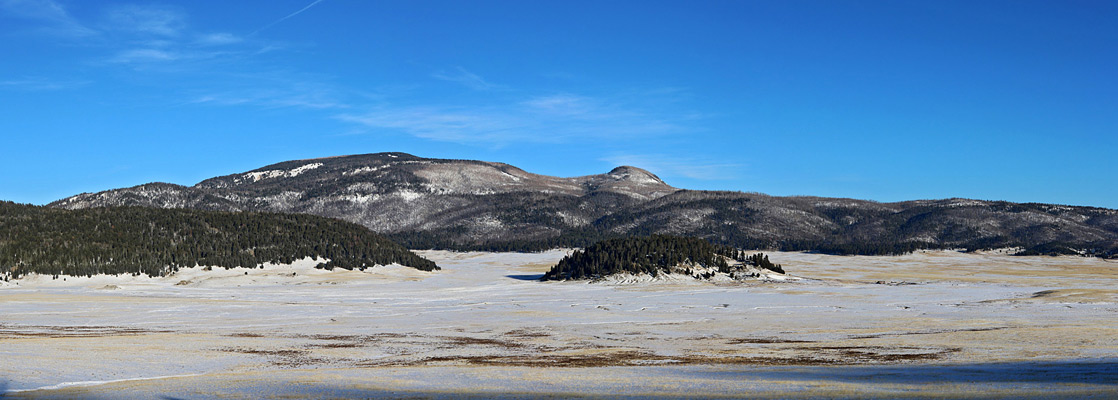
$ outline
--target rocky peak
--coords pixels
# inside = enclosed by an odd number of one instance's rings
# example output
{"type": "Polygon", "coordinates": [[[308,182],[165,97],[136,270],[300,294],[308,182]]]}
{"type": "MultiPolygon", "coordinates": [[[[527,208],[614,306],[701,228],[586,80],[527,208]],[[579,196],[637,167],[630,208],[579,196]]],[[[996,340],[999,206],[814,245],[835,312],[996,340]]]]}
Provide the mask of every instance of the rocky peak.
{"type": "Polygon", "coordinates": [[[611,178],[620,181],[626,181],[638,184],[656,184],[665,185],[665,183],[656,175],[646,170],[631,166],[620,166],[613,169],[606,175],[611,178]]]}

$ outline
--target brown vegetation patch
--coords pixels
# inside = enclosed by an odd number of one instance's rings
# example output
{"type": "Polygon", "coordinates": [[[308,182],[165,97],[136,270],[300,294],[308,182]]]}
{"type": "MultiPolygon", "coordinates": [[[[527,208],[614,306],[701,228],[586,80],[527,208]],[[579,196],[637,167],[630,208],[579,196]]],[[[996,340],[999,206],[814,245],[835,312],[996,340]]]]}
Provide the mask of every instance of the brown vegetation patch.
{"type": "Polygon", "coordinates": [[[938,360],[949,354],[961,351],[960,348],[891,347],[877,346],[818,346],[816,347],[804,347],[800,349],[812,351],[817,354],[816,358],[831,360],[835,363],[848,364],[879,363],[891,363],[938,360]]]}
{"type": "Polygon", "coordinates": [[[354,344],[354,347],[375,342],[380,342],[386,339],[417,339],[426,337],[422,335],[411,335],[395,333],[375,333],[377,334],[361,335],[318,334],[299,334],[285,335],[285,337],[304,339],[310,339],[320,341],[329,341],[350,342],[354,344]]]}
{"type": "Polygon", "coordinates": [[[367,341],[374,338],[370,336],[358,335],[338,335],[316,334],[301,334],[295,335],[293,337],[327,341],[367,341]]]}
{"type": "Polygon", "coordinates": [[[328,341],[333,343],[315,343],[305,346],[308,348],[355,348],[362,347],[371,342],[378,341],[379,339],[371,336],[359,335],[337,335],[316,334],[312,335],[294,335],[295,337],[312,339],[319,341],[328,341]]]}
{"type": "Polygon", "coordinates": [[[813,341],[773,338],[734,338],[727,340],[727,344],[771,344],[794,343],[814,343],[813,341]]]}
{"type": "Polygon", "coordinates": [[[838,364],[843,364],[843,362],[831,359],[805,356],[787,357],[757,357],[723,356],[691,355],[673,358],[673,364],[682,365],[714,365],[721,364],[744,365],[783,366],[833,365],[838,364]]]}
{"type": "Polygon", "coordinates": [[[267,357],[273,365],[285,367],[301,367],[311,365],[327,363],[329,360],[321,358],[312,357],[308,356],[309,351],[300,349],[265,349],[238,347],[217,348],[216,350],[225,352],[255,355],[267,357]]]}
{"type": "Polygon", "coordinates": [[[359,343],[349,342],[344,342],[340,343],[334,343],[314,344],[307,347],[314,348],[354,348],[363,347],[363,345],[359,343]]]}
{"type": "Polygon", "coordinates": [[[524,345],[520,343],[509,341],[486,338],[479,338],[463,336],[453,336],[449,337],[441,337],[447,343],[454,346],[481,346],[496,347],[510,349],[515,349],[524,347],[524,345]]]}
{"type": "Polygon", "coordinates": [[[366,335],[366,337],[375,338],[404,338],[415,335],[410,335],[399,333],[375,333],[377,334],[366,335]]]}
{"type": "Polygon", "coordinates": [[[900,281],[887,281],[879,280],[874,282],[874,284],[882,285],[897,286],[914,285],[919,284],[914,282],[900,281]]]}
{"type": "Polygon", "coordinates": [[[329,363],[331,361],[323,358],[309,357],[293,357],[289,358],[282,358],[277,360],[273,360],[272,363],[277,366],[292,368],[296,368],[329,363]]]}
{"type": "Polygon", "coordinates": [[[292,349],[280,349],[276,350],[262,349],[238,347],[219,348],[219,351],[235,353],[269,356],[291,357],[304,355],[307,351],[306,350],[292,349]]]}
{"type": "Polygon", "coordinates": [[[1011,328],[1012,327],[989,327],[973,328],[951,329],[937,329],[916,331],[900,332],[892,332],[872,334],[851,336],[848,339],[868,339],[879,338],[889,336],[929,335],[936,334],[942,334],[964,332],[978,332],[1002,330],[1011,328]]]}
{"type": "Polygon", "coordinates": [[[236,333],[225,335],[229,337],[252,338],[260,338],[265,336],[262,334],[256,333],[242,332],[238,332],[240,333],[236,333]]]}
{"type": "Polygon", "coordinates": [[[503,335],[507,336],[525,338],[531,338],[550,337],[551,335],[547,333],[527,330],[525,329],[517,329],[508,331],[503,335]]]}
{"type": "Polygon", "coordinates": [[[548,367],[594,367],[647,365],[655,362],[670,360],[669,358],[646,352],[634,351],[613,352],[579,355],[542,355],[536,356],[524,355],[502,356],[450,356],[430,357],[421,361],[422,364],[439,363],[464,363],[469,365],[490,366],[548,367]]]}
{"type": "Polygon", "coordinates": [[[882,364],[935,361],[961,349],[954,348],[825,346],[796,348],[809,353],[785,357],[777,356],[752,357],[746,356],[697,354],[663,355],[641,350],[606,351],[587,354],[547,354],[477,355],[441,355],[415,359],[403,359],[399,358],[366,360],[354,364],[359,367],[454,365],[525,367],[546,368],[567,368],[666,365],[738,365],[783,366],[848,365],[863,364],[882,364]]]}
{"type": "Polygon", "coordinates": [[[14,325],[0,324],[0,338],[70,338],[124,336],[173,332],[168,330],[159,330],[140,328],[109,326],[60,326],[38,325],[14,325]]]}
{"type": "MultiPolygon", "coordinates": [[[[823,365],[837,365],[874,362],[892,362],[933,359],[921,354],[893,354],[874,357],[851,350],[852,357],[841,359],[822,357],[801,356],[791,357],[753,357],[694,355],[667,356],[641,351],[625,351],[584,355],[542,355],[538,356],[524,355],[502,356],[447,356],[429,357],[408,365],[423,365],[451,363],[484,366],[513,366],[518,367],[559,368],[668,365],[759,365],[770,366],[823,365]]],[[[402,362],[395,362],[394,366],[400,366],[402,362]]]]}
{"type": "Polygon", "coordinates": [[[1108,289],[1088,289],[1078,288],[1076,289],[1064,289],[1046,290],[1033,293],[1027,300],[1060,303],[1113,303],[1118,302],[1118,290],[1108,289]]]}

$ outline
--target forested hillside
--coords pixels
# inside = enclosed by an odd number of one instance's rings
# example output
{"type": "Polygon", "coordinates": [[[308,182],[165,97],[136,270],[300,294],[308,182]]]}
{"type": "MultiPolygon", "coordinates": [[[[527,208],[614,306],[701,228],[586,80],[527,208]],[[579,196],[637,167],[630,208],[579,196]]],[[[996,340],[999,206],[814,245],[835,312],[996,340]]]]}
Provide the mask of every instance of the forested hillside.
{"type": "Polygon", "coordinates": [[[287,263],[308,257],[330,260],[323,267],[352,269],[395,263],[427,271],[439,269],[435,264],[380,236],[357,224],[310,215],[246,212],[224,212],[138,207],[96,208],[84,210],[64,210],[0,201],[0,277],[11,279],[30,273],[58,275],[128,274],[165,275],[180,268],[199,265],[229,267],[255,267],[262,263],[287,263]]]}
{"type": "Polygon", "coordinates": [[[1077,254],[1109,258],[1118,256],[1118,209],[963,199],[922,200],[888,203],[852,199],[811,197],[778,197],[755,193],[675,189],[650,172],[634,167],[618,167],[603,174],[566,178],[534,174],[506,164],[478,161],[423,158],[403,153],[380,153],[282,162],[250,171],[207,179],[192,186],[157,183],[69,197],[52,203],[51,207],[73,209],[122,206],[303,213],[356,222],[412,249],[531,251],[559,247],[584,247],[601,240],[658,234],[696,237],[739,248],[819,251],[836,254],[892,255],[920,249],[957,249],[1020,248],[1023,254],[1077,254]]]}
{"type": "Polygon", "coordinates": [[[743,266],[748,265],[780,273],[785,273],[781,266],[772,263],[762,254],[747,255],[744,251],[727,246],[713,244],[703,239],[665,235],[606,240],[593,244],[583,250],[577,250],[565,257],[543,276],[542,280],[592,279],[622,273],[658,275],[662,273],[681,273],[692,276],[709,278],[714,272],[727,273],[744,272],[743,266]],[[696,270],[704,270],[705,277],[696,270]],[[726,260],[734,261],[733,265],[726,260]]]}

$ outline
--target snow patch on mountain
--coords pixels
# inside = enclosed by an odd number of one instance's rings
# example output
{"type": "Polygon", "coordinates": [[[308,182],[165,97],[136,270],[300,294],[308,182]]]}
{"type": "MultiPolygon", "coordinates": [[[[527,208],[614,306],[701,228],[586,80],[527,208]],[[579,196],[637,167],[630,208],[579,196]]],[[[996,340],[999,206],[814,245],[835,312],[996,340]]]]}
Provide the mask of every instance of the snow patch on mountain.
{"type": "Polygon", "coordinates": [[[410,202],[418,199],[424,196],[422,193],[417,192],[410,190],[404,189],[394,193],[405,201],[410,202]]]}
{"type": "Polygon", "coordinates": [[[298,176],[304,173],[304,172],[318,168],[324,165],[323,163],[311,163],[289,170],[271,170],[255,172],[250,172],[242,175],[241,179],[238,179],[238,183],[251,179],[252,182],[257,182],[263,179],[282,178],[280,177],[289,178],[298,176]]]}
{"type": "Polygon", "coordinates": [[[378,171],[383,169],[389,166],[391,164],[384,164],[386,165],[375,166],[369,167],[371,166],[361,167],[351,171],[347,171],[343,172],[343,176],[351,176],[356,175],[365,174],[378,171]]]}

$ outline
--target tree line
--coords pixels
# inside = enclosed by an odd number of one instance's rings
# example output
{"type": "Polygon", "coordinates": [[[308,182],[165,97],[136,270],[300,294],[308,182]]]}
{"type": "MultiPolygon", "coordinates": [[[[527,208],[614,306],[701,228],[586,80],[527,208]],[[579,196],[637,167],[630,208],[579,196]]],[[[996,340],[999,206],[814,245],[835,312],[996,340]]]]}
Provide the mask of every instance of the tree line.
{"type": "Polygon", "coordinates": [[[718,272],[729,273],[733,270],[726,260],[729,259],[781,273],[785,273],[782,267],[769,261],[768,256],[760,253],[749,255],[744,251],[730,246],[717,245],[700,238],[665,235],[649,235],[651,236],[610,239],[602,241],[573,252],[565,257],[542,277],[541,280],[593,279],[620,273],[645,274],[656,276],[662,273],[671,273],[683,264],[705,268],[717,268],[718,272]]]}
{"type": "Polygon", "coordinates": [[[63,210],[2,201],[0,205],[0,278],[9,280],[31,273],[54,275],[139,274],[161,277],[186,266],[253,267],[266,263],[288,263],[308,257],[323,259],[324,268],[362,269],[376,265],[395,263],[427,271],[440,269],[434,263],[359,225],[339,220],[310,215],[249,212],[226,212],[138,207],[95,208],[82,210],[63,210]]]}
{"type": "Polygon", "coordinates": [[[867,206],[837,207],[814,206],[809,200],[777,199],[803,215],[784,221],[765,213],[763,209],[780,204],[753,204],[757,201],[738,193],[681,192],[640,206],[617,200],[590,198],[601,203],[583,203],[577,198],[540,198],[521,193],[487,195],[484,200],[492,205],[485,210],[494,214],[506,225],[529,233],[518,235],[494,235],[480,234],[463,225],[393,232],[389,237],[413,249],[443,249],[465,251],[540,251],[560,247],[578,248],[609,239],[670,233],[703,238],[715,243],[741,248],[815,252],[839,255],[900,255],[920,250],[947,249],[983,250],[994,248],[1019,247],[1022,255],[1043,254],[1077,254],[1106,258],[1118,258],[1118,243],[1105,232],[1118,233],[1118,228],[1108,210],[1079,207],[1069,213],[1077,213],[1087,220],[1083,225],[1099,228],[1098,234],[1087,235],[1071,231],[1058,224],[1035,222],[1031,214],[1043,213],[1062,218],[1070,218],[1049,205],[994,202],[989,204],[958,208],[941,205],[904,205],[900,211],[867,206]],[[584,207],[592,210],[598,207],[613,210],[583,225],[573,226],[556,217],[557,213],[578,214],[584,207]],[[673,225],[674,217],[696,209],[713,210],[704,222],[683,228],[673,225]],[[807,229],[821,221],[828,221],[820,230],[807,229]],[[795,218],[817,221],[799,224],[795,218]],[[1000,226],[991,233],[988,226],[1000,226]],[[502,210],[519,210],[511,213],[502,210]]]}

